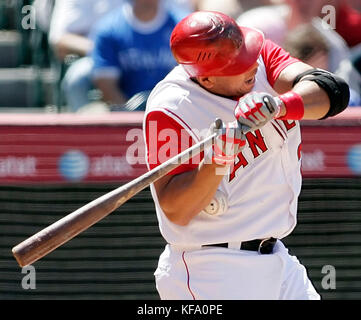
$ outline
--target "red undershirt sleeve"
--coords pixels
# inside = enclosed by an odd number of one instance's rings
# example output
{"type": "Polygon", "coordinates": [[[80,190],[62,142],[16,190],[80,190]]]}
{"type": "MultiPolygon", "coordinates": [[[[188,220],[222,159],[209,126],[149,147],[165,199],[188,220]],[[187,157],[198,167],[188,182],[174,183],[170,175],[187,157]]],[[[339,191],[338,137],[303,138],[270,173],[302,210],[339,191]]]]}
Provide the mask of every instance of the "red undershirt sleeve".
{"type": "Polygon", "coordinates": [[[281,72],[288,66],[292,64],[301,61],[291,56],[287,51],[282,48],[273,42],[271,40],[267,39],[262,49],[261,53],[265,66],[268,81],[272,87],[273,87],[281,72]]]}
{"type": "MultiPolygon", "coordinates": [[[[149,113],[148,112],[145,123],[145,130],[147,153],[147,162],[150,169],[154,168],[193,145],[195,141],[184,127],[183,127],[175,120],[162,111],[153,111],[149,113]]],[[[193,170],[198,167],[199,163],[203,157],[202,153],[201,155],[192,159],[186,164],[181,165],[169,173],[167,175],[174,175],[193,170]]]]}

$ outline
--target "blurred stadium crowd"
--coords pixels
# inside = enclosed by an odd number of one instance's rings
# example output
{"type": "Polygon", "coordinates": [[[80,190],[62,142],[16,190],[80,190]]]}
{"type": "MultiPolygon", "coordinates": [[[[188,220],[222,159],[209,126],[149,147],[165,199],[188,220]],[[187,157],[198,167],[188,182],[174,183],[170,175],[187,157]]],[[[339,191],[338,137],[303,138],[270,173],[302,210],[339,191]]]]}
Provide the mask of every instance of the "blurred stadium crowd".
{"type": "Polygon", "coordinates": [[[176,23],[190,12],[197,10],[213,10],[223,12],[235,18],[239,24],[258,28],[264,32],[267,38],[282,46],[294,56],[313,66],[331,71],[341,76],[349,83],[351,90],[350,106],[361,106],[361,0],[162,0],[0,0],[0,112],[107,112],[129,110],[144,110],[146,99],[149,92],[175,65],[169,46],[169,36],[176,23]]]}

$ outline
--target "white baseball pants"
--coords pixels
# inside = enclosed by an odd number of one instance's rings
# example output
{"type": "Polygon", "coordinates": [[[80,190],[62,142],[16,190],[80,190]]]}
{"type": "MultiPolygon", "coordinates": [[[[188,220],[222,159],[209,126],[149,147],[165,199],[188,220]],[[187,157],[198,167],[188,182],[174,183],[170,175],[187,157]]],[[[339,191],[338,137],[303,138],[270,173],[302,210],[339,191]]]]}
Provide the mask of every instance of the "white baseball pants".
{"type": "Polygon", "coordinates": [[[282,242],[278,240],[275,246],[273,254],[263,255],[257,252],[217,247],[202,248],[193,250],[167,245],[159,260],[158,267],[154,274],[156,279],[156,286],[161,299],[188,300],[320,300],[319,296],[308,277],[305,267],[300,263],[296,257],[290,255],[282,242]]]}

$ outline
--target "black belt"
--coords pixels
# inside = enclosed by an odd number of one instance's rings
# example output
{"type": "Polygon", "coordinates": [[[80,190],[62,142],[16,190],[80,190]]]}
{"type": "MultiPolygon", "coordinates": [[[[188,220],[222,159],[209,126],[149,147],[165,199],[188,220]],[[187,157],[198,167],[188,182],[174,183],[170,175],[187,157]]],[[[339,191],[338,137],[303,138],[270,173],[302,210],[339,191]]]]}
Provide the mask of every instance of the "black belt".
{"type": "MultiPolygon", "coordinates": [[[[242,250],[256,251],[262,254],[271,254],[273,251],[274,246],[277,241],[277,239],[273,238],[269,238],[265,239],[259,239],[243,242],[241,244],[239,249],[242,250]]],[[[228,243],[218,243],[216,244],[212,244],[204,245],[201,247],[207,247],[211,246],[228,248],[228,243]]]]}

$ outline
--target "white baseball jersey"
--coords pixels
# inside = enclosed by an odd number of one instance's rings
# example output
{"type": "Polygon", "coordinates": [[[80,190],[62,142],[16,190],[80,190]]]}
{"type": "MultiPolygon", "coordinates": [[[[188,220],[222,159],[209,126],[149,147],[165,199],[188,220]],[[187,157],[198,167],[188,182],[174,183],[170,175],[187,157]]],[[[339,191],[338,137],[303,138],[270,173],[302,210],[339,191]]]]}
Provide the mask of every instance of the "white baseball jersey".
{"type": "MultiPolygon", "coordinates": [[[[273,120],[260,129],[247,134],[247,144],[236,160],[233,168],[223,179],[218,188],[226,195],[228,202],[228,210],[220,215],[211,215],[201,212],[191,220],[187,226],[180,226],[173,223],[166,217],[159,204],[154,186],[150,186],[155,205],[161,233],[168,243],[181,246],[244,241],[273,237],[281,239],[290,233],[296,225],[297,201],[301,187],[300,154],[301,137],[299,122],[273,120]]],[[[159,119],[160,128],[168,128],[160,123],[167,119],[173,124],[172,128],[178,131],[185,130],[195,143],[200,141],[211,124],[217,117],[228,123],[235,120],[234,111],[237,101],[210,93],[191,80],[183,68],[179,65],[162,81],[154,88],[148,100],[144,124],[148,155],[147,159],[149,168],[155,167],[154,163],[149,164],[154,148],[154,137],[149,132],[150,121],[159,119]]],[[[297,61],[287,55],[271,42],[267,42],[258,60],[259,66],[253,91],[264,92],[277,96],[272,86],[280,72],[288,65],[297,61]]],[[[185,165],[172,173],[178,173],[195,167],[185,165]]]]}

